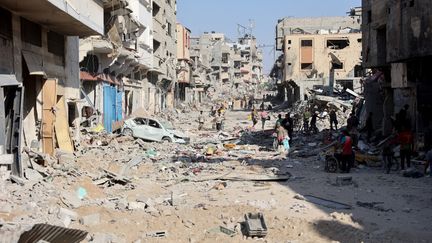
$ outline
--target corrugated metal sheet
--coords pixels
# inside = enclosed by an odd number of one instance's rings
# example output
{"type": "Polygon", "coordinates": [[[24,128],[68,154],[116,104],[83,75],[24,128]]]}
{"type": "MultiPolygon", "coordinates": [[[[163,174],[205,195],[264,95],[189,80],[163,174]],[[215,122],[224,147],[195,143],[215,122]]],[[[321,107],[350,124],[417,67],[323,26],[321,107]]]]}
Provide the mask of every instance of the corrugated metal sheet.
{"type": "Polygon", "coordinates": [[[75,229],[70,229],[62,227],[45,224],[37,224],[29,231],[24,232],[20,237],[18,243],[33,243],[42,240],[52,243],[78,243],[84,240],[88,233],[84,231],[75,229]]]}

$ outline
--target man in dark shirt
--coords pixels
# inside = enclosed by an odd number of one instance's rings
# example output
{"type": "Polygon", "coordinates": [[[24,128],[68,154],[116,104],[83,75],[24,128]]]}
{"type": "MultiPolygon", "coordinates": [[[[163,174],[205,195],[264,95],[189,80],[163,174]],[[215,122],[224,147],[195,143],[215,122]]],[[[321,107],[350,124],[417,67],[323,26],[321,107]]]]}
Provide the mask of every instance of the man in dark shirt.
{"type": "Polygon", "coordinates": [[[293,121],[291,117],[290,118],[290,113],[288,113],[284,116],[286,117],[282,120],[282,126],[287,130],[288,134],[291,139],[290,142],[292,141],[293,127],[293,121]]]}
{"type": "Polygon", "coordinates": [[[335,130],[339,129],[337,127],[338,124],[337,117],[336,113],[334,109],[333,108],[330,112],[329,116],[330,120],[330,130],[333,130],[333,124],[335,128],[335,130]]]}
{"type": "Polygon", "coordinates": [[[310,129],[315,133],[319,132],[318,131],[318,129],[316,125],[316,124],[318,116],[318,112],[314,112],[311,119],[310,124],[310,129]]]}

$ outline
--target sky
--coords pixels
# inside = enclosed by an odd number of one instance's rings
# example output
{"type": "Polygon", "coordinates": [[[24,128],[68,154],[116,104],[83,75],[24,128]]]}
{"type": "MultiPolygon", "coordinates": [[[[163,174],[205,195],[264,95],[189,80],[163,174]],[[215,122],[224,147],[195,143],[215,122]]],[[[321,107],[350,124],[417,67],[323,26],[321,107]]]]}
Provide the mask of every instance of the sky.
{"type": "MultiPolygon", "coordinates": [[[[251,19],[254,24],[253,34],[257,39],[259,45],[275,45],[275,28],[278,19],[289,16],[296,17],[337,16],[345,16],[351,7],[356,7],[361,6],[361,0],[256,0],[177,0],[177,22],[181,23],[192,31],[192,36],[198,36],[204,32],[209,32],[213,31],[225,33],[227,37],[233,40],[239,37],[238,24],[249,27],[251,19]]],[[[268,74],[274,62],[273,47],[264,47],[264,73],[268,74]]]]}

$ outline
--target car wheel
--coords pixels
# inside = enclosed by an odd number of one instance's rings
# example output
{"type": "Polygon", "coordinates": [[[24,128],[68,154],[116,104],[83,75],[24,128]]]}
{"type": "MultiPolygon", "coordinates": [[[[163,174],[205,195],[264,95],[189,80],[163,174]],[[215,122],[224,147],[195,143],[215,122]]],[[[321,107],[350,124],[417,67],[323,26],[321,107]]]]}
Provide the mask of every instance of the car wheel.
{"type": "Polygon", "coordinates": [[[127,136],[131,136],[132,138],[133,134],[133,133],[131,129],[127,128],[123,130],[123,135],[127,136]]]}
{"type": "Polygon", "coordinates": [[[166,137],[162,138],[162,140],[163,144],[165,142],[171,143],[172,141],[173,140],[169,137],[166,137]]]}

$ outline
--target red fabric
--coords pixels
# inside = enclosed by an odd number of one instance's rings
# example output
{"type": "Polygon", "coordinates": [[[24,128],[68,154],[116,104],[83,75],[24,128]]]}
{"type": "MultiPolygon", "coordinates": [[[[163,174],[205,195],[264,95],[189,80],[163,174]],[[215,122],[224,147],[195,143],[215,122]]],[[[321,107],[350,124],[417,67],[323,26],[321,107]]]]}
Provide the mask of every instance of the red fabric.
{"type": "Polygon", "coordinates": [[[413,136],[411,132],[409,131],[403,131],[399,133],[398,138],[398,142],[402,145],[408,145],[413,143],[413,136]]]}
{"type": "Polygon", "coordinates": [[[342,139],[343,143],[343,149],[342,154],[345,155],[351,155],[352,153],[352,138],[348,136],[346,136],[342,139]]]}

